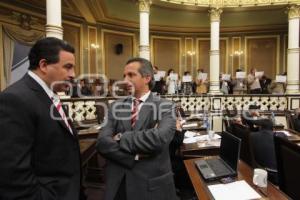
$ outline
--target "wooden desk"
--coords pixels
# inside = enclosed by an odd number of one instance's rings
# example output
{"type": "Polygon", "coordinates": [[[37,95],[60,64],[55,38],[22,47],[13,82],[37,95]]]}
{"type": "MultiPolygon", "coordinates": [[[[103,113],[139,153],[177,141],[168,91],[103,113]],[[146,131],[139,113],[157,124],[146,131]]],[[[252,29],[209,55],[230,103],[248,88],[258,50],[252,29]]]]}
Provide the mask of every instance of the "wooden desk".
{"type": "Polygon", "coordinates": [[[182,144],[182,145],[180,149],[181,156],[184,158],[200,157],[217,155],[219,154],[220,146],[220,139],[208,143],[207,141],[206,141],[188,144],[182,144]]]}
{"type": "MultiPolygon", "coordinates": [[[[195,166],[194,161],[202,158],[197,158],[199,159],[195,159],[185,160],[184,163],[192,183],[198,198],[198,199],[203,200],[207,200],[214,199],[208,188],[208,184],[203,180],[196,167],[195,166]]],[[[239,165],[238,180],[245,180],[251,187],[255,189],[255,188],[252,182],[253,172],[253,171],[248,165],[241,161],[239,161],[239,165]]],[[[264,198],[261,199],[276,200],[287,200],[289,199],[285,194],[272,184],[269,181],[267,191],[268,195],[267,199],[259,190],[255,190],[264,198]]],[[[209,184],[217,183],[219,182],[213,182],[209,184]]]]}
{"type": "Polygon", "coordinates": [[[81,165],[84,166],[85,166],[90,159],[94,155],[96,154],[96,150],[95,147],[96,143],[96,139],[80,139],[79,141],[81,157],[81,165]]]}
{"type": "Polygon", "coordinates": [[[83,129],[78,131],[78,135],[79,139],[91,138],[95,138],[95,140],[98,136],[100,130],[95,128],[89,128],[87,129],[83,129]]]}
{"type": "Polygon", "coordinates": [[[290,129],[284,129],[282,130],[276,130],[275,132],[285,131],[289,133],[291,136],[287,136],[287,139],[292,142],[296,143],[300,142],[300,136],[298,132],[294,130],[290,129]]]}
{"type": "MultiPolygon", "coordinates": [[[[217,139],[219,140],[214,140],[210,142],[204,141],[199,141],[196,143],[184,144],[184,142],[181,146],[180,151],[181,156],[185,159],[187,158],[200,157],[217,155],[219,154],[220,144],[221,139],[217,139]]],[[[205,131],[198,131],[197,134],[200,135],[204,135],[208,133],[205,131]]]]}

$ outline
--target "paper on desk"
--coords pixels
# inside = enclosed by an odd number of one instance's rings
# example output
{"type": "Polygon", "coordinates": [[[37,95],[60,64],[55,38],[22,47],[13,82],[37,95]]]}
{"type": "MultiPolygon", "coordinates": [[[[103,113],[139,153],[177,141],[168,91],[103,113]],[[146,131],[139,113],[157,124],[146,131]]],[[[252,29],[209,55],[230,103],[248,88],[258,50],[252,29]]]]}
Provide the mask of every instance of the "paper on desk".
{"type": "Polygon", "coordinates": [[[184,135],[184,136],[188,138],[193,137],[198,133],[191,131],[186,131],[184,135]]]}
{"type": "Polygon", "coordinates": [[[196,127],[199,125],[196,123],[190,123],[188,124],[183,124],[182,127],[185,128],[196,127]]]}
{"type": "MultiPolygon", "coordinates": [[[[197,136],[193,137],[198,141],[207,141],[209,139],[207,134],[205,135],[197,136]]],[[[212,140],[216,140],[221,138],[221,136],[217,134],[214,134],[213,138],[212,139],[212,140]]]]}
{"type": "Polygon", "coordinates": [[[227,199],[234,200],[243,200],[258,199],[262,197],[250,186],[243,180],[241,181],[237,181],[232,183],[224,184],[220,184],[212,185],[208,186],[209,189],[213,196],[215,200],[229,200],[227,199]]]}
{"type": "Polygon", "coordinates": [[[283,130],[279,130],[281,131],[277,131],[275,132],[282,133],[287,136],[288,136],[288,137],[292,135],[287,131],[283,130]]]}

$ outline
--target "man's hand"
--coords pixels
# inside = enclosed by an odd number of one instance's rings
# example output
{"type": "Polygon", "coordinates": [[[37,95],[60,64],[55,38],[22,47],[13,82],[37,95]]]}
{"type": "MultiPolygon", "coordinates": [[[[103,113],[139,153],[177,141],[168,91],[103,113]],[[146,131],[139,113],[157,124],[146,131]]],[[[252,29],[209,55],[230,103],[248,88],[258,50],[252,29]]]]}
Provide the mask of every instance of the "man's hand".
{"type": "Polygon", "coordinates": [[[122,134],[120,133],[118,133],[114,135],[113,138],[114,141],[120,141],[120,140],[122,136],[122,134]]]}

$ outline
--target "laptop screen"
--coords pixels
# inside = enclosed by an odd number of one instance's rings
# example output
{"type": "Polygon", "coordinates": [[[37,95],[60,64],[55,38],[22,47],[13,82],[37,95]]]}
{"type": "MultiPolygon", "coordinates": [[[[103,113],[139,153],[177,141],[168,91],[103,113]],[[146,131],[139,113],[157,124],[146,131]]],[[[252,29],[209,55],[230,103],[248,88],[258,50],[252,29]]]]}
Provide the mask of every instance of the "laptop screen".
{"type": "Polygon", "coordinates": [[[222,135],[220,150],[220,156],[232,169],[236,171],[237,169],[237,164],[239,159],[240,147],[241,140],[238,138],[227,132],[223,132],[222,135]]]}

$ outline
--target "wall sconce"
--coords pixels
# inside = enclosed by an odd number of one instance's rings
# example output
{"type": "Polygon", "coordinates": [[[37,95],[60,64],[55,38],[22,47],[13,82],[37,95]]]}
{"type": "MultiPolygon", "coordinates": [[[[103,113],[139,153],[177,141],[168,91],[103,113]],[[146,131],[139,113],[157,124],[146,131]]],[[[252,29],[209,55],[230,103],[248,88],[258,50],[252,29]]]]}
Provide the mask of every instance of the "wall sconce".
{"type": "Polygon", "coordinates": [[[91,48],[98,49],[100,46],[97,44],[91,43],[90,47],[91,45],[91,48]]]}
{"type": "Polygon", "coordinates": [[[187,51],[187,55],[191,56],[195,55],[195,51],[187,51]]]}
{"type": "Polygon", "coordinates": [[[234,51],[234,53],[229,56],[241,56],[243,53],[243,51],[234,51]]]}

